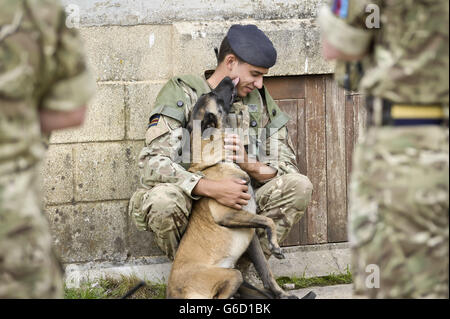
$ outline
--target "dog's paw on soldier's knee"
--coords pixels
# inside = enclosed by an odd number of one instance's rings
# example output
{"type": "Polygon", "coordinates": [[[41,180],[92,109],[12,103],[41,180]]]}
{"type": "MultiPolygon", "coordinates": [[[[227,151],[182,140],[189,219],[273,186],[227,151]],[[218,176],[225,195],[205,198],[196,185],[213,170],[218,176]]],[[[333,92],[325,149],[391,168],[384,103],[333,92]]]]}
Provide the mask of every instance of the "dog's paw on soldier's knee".
{"type": "Polygon", "coordinates": [[[271,245],[271,251],[274,256],[278,259],[285,259],[285,257],[280,247],[275,247],[271,245]]]}

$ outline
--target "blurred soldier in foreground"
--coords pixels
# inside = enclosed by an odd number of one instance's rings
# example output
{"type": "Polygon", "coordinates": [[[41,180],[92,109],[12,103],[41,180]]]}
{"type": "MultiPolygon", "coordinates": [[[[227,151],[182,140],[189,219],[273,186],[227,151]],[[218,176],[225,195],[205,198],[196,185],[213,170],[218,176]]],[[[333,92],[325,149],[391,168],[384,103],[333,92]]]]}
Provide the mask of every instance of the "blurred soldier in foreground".
{"type": "Polygon", "coordinates": [[[448,245],[449,179],[448,122],[449,80],[448,76],[449,58],[448,30],[449,24],[449,1],[443,0],[411,1],[388,1],[334,0],[331,7],[322,8],[319,19],[323,34],[323,50],[325,58],[343,61],[354,61],[369,58],[372,66],[365,70],[359,86],[360,90],[368,95],[369,128],[362,143],[355,149],[351,186],[349,230],[353,261],[352,266],[355,293],[375,298],[448,298],[448,245]]]}
{"type": "Polygon", "coordinates": [[[52,240],[48,223],[40,204],[40,189],[41,185],[37,185],[38,165],[45,153],[43,137],[54,130],[81,125],[84,119],[85,105],[94,92],[95,84],[86,69],[82,53],[80,40],[75,30],[66,29],[64,11],[57,0],[0,0],[0,200],[0,298],[63,298],[63,289],[62,268],[52,250],[52,240]]]}

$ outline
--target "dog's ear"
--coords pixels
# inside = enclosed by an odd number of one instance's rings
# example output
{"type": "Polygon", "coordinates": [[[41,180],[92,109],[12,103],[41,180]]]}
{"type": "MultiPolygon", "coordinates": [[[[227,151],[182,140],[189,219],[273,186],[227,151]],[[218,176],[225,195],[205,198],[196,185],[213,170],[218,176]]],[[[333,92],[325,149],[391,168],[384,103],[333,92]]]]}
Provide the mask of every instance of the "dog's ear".
{"type": "Polygon", "coordinates": [[[214,92],[219,98],[219,99],[223,101],[223,105],[224,111],[228,114],[231,108],[231,106],[233,102],[234,97],[233,96],[233,91],[235,86],[233,82],[230,77],[225,77],[214,90],[214,92]]]}
{"type": "Polygon", "coordinates": [[[194,121],[201,120],[199,121],[203,120],[204,114],[204,109],[202,106],[206,104],[208,99],[208,95],[206,94],[202,94],[197,101],[194,106],[192,110],[190,118],[187,124],[186,128],[189,132],[189,134],[192,134],[193,129],[194,125],[194,121]]]}
{"type": "Polygon", "coordinates": [[[186,127],[186,128],[191,136],[193,128],[192,122],[193,121],[189,121],[186,127]]]}
{"type": "Polygon", "coordinates": [[[203,133],[206,129],[211,128],[217,128],[218,122],[217,116],[214,113],[208,112],[206,113],[205,113],[204,117],[201,123],[201,130],[203,133]]]}

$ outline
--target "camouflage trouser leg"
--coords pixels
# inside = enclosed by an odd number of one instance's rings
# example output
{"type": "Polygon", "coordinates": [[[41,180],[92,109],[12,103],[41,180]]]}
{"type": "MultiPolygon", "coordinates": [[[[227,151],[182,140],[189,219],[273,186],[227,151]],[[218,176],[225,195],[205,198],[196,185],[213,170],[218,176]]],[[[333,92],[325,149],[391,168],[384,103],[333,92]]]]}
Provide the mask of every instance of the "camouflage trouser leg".
{"type": "Polygon", "coordinates": [[[140,230],[151,230],[155,235],[155,240],[160,249],[165,253],[167,257],[173,260],[181,238],[185,231],[192,206],[192,199],[185,195],[181,188],[175,185],[162,183],[150,189],[139,189],[133,195],[130,201],[130,212],[134,218],[137,226],[140,230]]]}
{"type": "Polygon", "coordinates": [[[63,298],[63,286],[62,269],[52,249],[52,240],[48,222],[41,209],[39,197],[35,187],[35,171],[26,171],[18,174],[0,177],[0,298],[63,298]]]}
{"type": "Polygon", "coordinates": [[[356,147],[351,184],[349,232],[352,249],[352,268],[355,292],[373,298],[418,298],[439,297],[448,298],[449,236],[449,168],[448,129],[441,127],[424,126],[420,127],[393,127],[373,128],[368,131],[365,141],[356,147]]]}
{"type": "MultiPolygon", "coordinates": [[[[303,216],[311,198],[313,187],[308,177],[300,174],[292,173],[280,176],[268,182],[258,189],[255,194],[258,210],[258,214],[270,217],[275,222],[278,241],[280,243],[285,240],[294,224],[298,222],[303,216]]],[[[263,229],[257,229],[257,233],[260,239],[261,245],[266,256],[270,256],[271,254],[266,233],[263,229]]]]}

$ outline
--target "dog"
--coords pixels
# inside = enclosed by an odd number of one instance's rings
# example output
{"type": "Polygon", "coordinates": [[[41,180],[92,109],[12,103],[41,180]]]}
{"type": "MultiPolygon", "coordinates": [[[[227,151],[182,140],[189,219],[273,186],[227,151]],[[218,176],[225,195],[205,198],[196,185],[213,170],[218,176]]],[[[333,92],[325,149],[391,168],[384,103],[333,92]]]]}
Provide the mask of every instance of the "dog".
{"type": "MultiPolygon", "coordinates": [[[[255,228],[265,228],[269,240],[271,251],[275,257],[280,259],[285,258],[278,244],[274,221],[270,218],[256,214],[256,203],[252,197],[246,210],[238,210],[223,205],[211,198],[203,197],[194,204],[189,222],[174,259],[167,287],[167,298],[188,299],[224,299],[233,297],[241,286],[257,292],[261,298],[298,298],[283,291],[274,279],[255,232],[255,228]],[[244,282],[241,272],[234,268],[237,261],[246,250],[262,280],[265,289],[258,289],[244,282]]],[[[234,98],[236,81],[232,81],[229,77],[225,77],[213,91],[200,97],[193,109],[191,118],[188,124],[188,130],[192,133],[195,120],[200,121],[200,131],[204,132],[209,129],[214,129],[218,134],[208,139],[194,140],[191,133],[191,146],[200,141],[201,160],[194,160],[198,153],[193,146],[193,160],[189,171],[194,172],[200,171],[210,180],[221,180],[227,178],[238,178],[249,182],[250,178],[237,164],[223,160],[224,130],[229,124],[228,117],[234,98]]]]}

